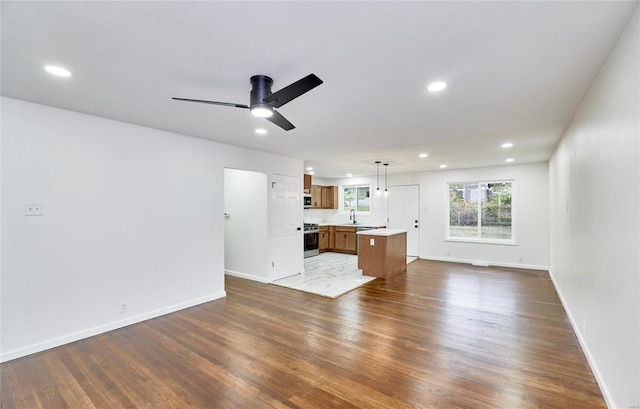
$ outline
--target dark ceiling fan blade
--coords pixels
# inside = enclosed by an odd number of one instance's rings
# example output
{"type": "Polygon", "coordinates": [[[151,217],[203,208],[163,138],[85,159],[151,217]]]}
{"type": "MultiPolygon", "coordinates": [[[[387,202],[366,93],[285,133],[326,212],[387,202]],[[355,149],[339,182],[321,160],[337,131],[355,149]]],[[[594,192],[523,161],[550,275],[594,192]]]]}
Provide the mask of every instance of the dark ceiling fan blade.
{"type": "Polygon", "coordinates": [[[314,74],[311,74],[303,78],[276,92],[264,98],[263,101],[276,108],[280,107],[323,83],[321,79],[314,74]]]}
{"type": "Polygon", "coordinates": [[[273,111],[273,115],[270,117],[264,118],[266,119],[278,126],[287,131],[295,128],[296,127],[292,124],[283,116],[278,112],[274,110],[273,111]]]}
{"type": "Polygon", "coordinates": [[[249,106],[243,104],[239,104],[223,102],[212,101],[182,98],[172,97],[173,100],[192,102],[203,103],[217,105],[227,106],[241,108],[249,109],[249,106]]]}

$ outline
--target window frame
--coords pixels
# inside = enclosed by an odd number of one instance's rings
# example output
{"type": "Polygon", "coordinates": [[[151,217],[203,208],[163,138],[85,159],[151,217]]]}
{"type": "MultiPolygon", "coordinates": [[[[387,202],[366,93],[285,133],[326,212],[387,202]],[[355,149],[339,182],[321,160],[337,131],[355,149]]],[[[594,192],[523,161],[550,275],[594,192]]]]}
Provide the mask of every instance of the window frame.
{"type": "MultiPolygon", "coordinates": [[[[517,200],[517,183],[516,179],[504,178],[506,179],[477,180],[448,182],[445,183],[445,207],[444,216],[445,230],[444,241],[451,242],[459,242],[485,244],[509,245],[513,246],[518,245],[517,235],[518,229],[517,200]],[[450,186],[460,184],[465,185],[472,184],[483,185],[495,183],[507,183],[511,183],[511,239],[481,238],[480,235],[482,230],[478,229],[478,237],[450,237],[450,186]]],[[[480,227],[481,222],[481,218],[482,203],[480,199],[480,195],[478,195],[478,224],[480,227]]]]}
{"type": "Polygon", "coordinates": [[[341,213],[345,214],[349,212],[345,206],[344,199],[344,193],[346,188],[356,188],[356,193],[358,188],[369,188],[369,210],[357,210],[357,201],[355,211],[359,214],[371,214],[373,206],[372,184],[362,183],[358,184],[346,185],[339,185],[339,189],[338,200],[340,204],[339,209],[341,213]]]}

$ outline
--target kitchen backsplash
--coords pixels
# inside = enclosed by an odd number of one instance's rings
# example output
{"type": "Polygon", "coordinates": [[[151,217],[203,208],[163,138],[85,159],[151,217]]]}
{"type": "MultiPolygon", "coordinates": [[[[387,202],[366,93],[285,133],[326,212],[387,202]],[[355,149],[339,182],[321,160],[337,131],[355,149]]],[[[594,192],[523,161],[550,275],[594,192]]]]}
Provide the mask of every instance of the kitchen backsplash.
{"type": "MultiPolygon", "coordinates": [[[[349,213],[342,213],[338,210],[332,209],[304,209],[304,223],[331,223],[340,224],[349,223],[349,213]]],[[[356,213],[356,218],[358,223],[361,224],[365,223],[386,224],[387,213],[387,209],[382,209],[378,210],[374,210],[365,214],[366,213],[356,213]]]]}

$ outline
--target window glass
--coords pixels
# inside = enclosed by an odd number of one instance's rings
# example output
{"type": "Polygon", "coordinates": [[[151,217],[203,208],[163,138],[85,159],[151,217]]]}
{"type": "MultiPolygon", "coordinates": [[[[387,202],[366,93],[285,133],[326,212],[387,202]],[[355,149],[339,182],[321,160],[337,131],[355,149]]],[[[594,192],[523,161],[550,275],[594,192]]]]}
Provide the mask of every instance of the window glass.
{"type": "Polygon", "coordinates": [[[512,181],[491,182],[449,183],[448,196],[449,203],[448,212],[448,231],[447,238],[495,241],[513,241],[512,192],[512,181]]]}
{"type": "Polygon", "coordinates": [[[345,186],[343,189],[343,210],[346,211],[355,210],[359,212],[364,211],[370,211],[371,209],[370,186],[345,186]]]}
{"type": "Polygon", "coordinates": [[[491,239],[512,239],[512,228],[511,223],[512,219],[511,206],[511,182],[501,182],[499,183],[488,183],[484,189],[485,194],[482,203],[480,237],[491,239]]]}

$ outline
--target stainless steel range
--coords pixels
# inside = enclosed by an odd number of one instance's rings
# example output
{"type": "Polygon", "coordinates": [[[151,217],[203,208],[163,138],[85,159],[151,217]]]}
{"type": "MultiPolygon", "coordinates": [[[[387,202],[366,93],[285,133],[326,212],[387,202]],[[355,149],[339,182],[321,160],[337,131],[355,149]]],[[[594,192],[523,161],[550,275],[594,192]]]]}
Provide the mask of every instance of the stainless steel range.
{"type": "Polygon", "coordinates": [[[304,223],[304,258],[315,256],[319,254],[319,225],[312,223],[304,223]]]}

